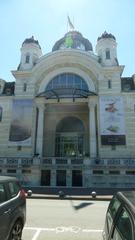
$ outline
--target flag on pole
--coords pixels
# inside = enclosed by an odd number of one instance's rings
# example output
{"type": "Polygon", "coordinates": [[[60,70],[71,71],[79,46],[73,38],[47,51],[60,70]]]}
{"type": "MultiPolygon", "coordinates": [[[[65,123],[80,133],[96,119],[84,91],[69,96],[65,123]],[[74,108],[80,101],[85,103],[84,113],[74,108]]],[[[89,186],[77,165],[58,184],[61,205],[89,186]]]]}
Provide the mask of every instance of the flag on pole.
{"type": "Polygon", "coordinates": [[[70,16],[67,16],[68,20],[68,23],[71,30],[74,30],[74,26],[71,21],[69,17],[70,16]]]}

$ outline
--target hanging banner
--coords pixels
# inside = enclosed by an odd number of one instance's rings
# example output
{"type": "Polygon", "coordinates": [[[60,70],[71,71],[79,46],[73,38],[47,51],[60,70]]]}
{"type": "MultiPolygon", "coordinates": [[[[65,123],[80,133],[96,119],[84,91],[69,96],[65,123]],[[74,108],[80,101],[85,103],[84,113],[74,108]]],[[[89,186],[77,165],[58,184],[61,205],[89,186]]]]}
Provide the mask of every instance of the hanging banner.
{"type": "Polygon", "coordinates": [[[100,97],[100,124],[101,144],[104,145],[125,145],[126,143],[125,129],[124,112],[123,101],[122,97],[112,96],[103,96],[105,97],[100,97]]]}
{"type": "Polygon", "coordinates": [[[11,144],[13,144],[21,146],[26,145],[30,145],[31,143],[31,139],[32,121],[32,103],[33,101],[29,99],[21,99],[17,100],[13,100],[12,116],[10,129],[9,140],[11,144]]]}

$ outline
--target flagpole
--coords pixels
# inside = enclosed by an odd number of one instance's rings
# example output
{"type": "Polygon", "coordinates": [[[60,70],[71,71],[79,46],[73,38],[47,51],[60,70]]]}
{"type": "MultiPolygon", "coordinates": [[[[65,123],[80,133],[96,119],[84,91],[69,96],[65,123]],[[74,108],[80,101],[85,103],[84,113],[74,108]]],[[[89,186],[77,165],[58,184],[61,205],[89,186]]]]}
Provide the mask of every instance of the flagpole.
{"type": "Polygon", "coordinates": [[[68,31],[68,13],[67,15],[67,33],[68,31]]]}

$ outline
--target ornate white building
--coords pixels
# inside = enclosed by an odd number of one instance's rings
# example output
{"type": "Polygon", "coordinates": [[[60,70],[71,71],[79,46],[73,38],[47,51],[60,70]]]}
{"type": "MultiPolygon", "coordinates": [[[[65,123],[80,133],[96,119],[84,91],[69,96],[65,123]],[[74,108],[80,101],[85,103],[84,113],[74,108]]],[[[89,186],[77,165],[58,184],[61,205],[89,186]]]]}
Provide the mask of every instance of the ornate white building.
{"type": "Polygon", "coordinates": [[[51,52],[44,55],[38,42],[33,36],[23,42],[21,49],[21,54],[20,63],[17,69],[11,72],[15,78],[15,82],[6,82],[0,78],[0,174],[16,175],[25,185],[38,186],[47,186],[54,187],[58,186],[73,187],[91,187],[95,188],[116,187],[134,187],[135,183],[135,75],[126,78],[121,76],[125,66],[119,65],[117,54],[117,44],[114,36],[105,32],[97,39],[96,50],[96,54],[93,50],[92,45],[88,40],[83,37],[81,33],[73,30],[66,33],[64,37],[55,43],[51,52]]]}

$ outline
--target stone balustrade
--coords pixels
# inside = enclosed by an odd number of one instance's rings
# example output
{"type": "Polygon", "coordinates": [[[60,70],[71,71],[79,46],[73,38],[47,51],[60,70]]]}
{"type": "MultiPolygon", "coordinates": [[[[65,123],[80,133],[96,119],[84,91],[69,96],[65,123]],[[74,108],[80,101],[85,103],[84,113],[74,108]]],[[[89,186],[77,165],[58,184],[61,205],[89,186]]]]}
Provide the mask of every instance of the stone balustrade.
{"type": "Polygon", "coordinates": [[[93,167],[117,167],[117,166],[121,168],[126,167],[135,167],[135,159],[122,158],[112,159],[92,159],[80,157],[76,158],[75,156],[75,158],[55,157],[46,157],[42,158],[38,157],[28,158],[16,158],[12,157],[8,158],[1,157],[0,160],[0,167],[17,167],[15,168],[23,167],[27,167],[43,165],[85,165],[93,167]]]}

